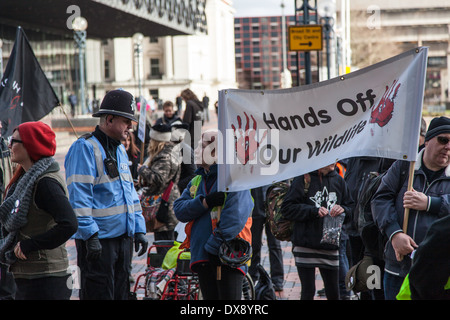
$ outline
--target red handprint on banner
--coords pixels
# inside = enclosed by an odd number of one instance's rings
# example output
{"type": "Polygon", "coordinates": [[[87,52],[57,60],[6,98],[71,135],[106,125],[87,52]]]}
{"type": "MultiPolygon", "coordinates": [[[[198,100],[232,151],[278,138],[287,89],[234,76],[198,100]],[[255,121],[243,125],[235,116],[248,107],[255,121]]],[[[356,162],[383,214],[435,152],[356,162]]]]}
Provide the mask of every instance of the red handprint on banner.
{"type": "Polygon", "coordinates": [[[381,127],[385,126],[389,122],[393,115],[394,107],[394,101],[397,95],[398,90],[401,85],[399,82],[396,86],[398,80],[395,80],[390,87],[386,86],[386,89],[384,94],[377,106],[372,109],[370,120],[369,123],[377,123],[381,127]]]}
{"type": "Polygon", "coordinates": [[[245,130],[243,130],[242,125],[243,125],[241,117],[237,115],[238,129],[233,125],[230,126],[233,128],[235,140],[235,148],[237,157],[241,163],[245,165],[250,161],[255,159],[257,150],[260,145],[265,138],[267,134],[267,129],[264,133],[260,141],[258,143],[256,135],[257,123],[253,116],[251,114],[250,116],[253,121],[253,126],[254,127],[250,128],[250,119],[248,115],[244,112],[245,117],[246,119],[245,130]]]}

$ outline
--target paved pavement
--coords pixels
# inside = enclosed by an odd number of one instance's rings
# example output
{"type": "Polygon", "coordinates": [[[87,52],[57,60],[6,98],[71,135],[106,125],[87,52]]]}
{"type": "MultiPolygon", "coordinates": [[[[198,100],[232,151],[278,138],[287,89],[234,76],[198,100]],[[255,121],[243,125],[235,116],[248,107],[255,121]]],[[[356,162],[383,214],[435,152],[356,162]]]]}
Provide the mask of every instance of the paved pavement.
{"type": "MultiPolygon", "coordinates": [[[[276,293],[278,300],[298,300],[300,297],[300,292],[301,286],[295,265],[293,256],[291,250],[291,242],[282,241],[282,246],[284,265],[284,290],[276,293]]],[[[64,132],[57,132],[57,148],[55,158],[60,164],[62,172],[64,169],[64,158],[71,143],[75,140],[75,136],[72,136],[64,132]]],[[[145,271],[146,265],[146,255],[139,257],[135,253],[132,263],[132,275],[136,280],[139,275],[145,271]]],[[[70,264],[73,271],[76,275],[76,250],[74,240],[69,240],[67,244],[67,249],[69,254],[70,264]]],[[[261,256],[261,263],[268,273],[270,271],[270,267],[266,240],[264,234],[261,256]]],[[[203,129],[217,128],[217,117],[214,111],[210,111],[210,121],[205,123],[203,129]]],[[[320,277],[320,273],[316,269],[316,290],[323,289],[323,283],[320,277]]],[[[78,293],[77,284],[75,280],[72,298],[74,300],[78,300],[78,293]]],[[[150,244],[153,243],[153,234],[148,234],[147,237],[150,244]]],[[[316,295],[315,299],[324,300],[324,298],[316,295]]]]}

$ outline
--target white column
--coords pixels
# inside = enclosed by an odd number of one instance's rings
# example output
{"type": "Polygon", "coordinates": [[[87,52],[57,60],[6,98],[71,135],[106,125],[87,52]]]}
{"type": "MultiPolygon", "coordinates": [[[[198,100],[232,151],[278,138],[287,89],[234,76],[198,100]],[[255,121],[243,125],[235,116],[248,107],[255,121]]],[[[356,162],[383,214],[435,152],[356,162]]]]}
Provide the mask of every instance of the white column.
{"type": "Polygon", "coordinates": [[[116,79],[115,77],[116,82],[129,81],[133,79],[133,70],[136,70],[133,66],[134,56],[134,50],[133,45],[132,38],[114,38],[114,57],[115,55],[114,64],[115,71],[116,79]]]}
{"type": "Polygon", "coordinates": [[[174,75],[174,65],[173,44],[173,38],[172,36],[168,36],[164,38],[165,43],[163,48],[165,48],[164,55],[165,75],[166,79],[173,79],[174,75]]]}

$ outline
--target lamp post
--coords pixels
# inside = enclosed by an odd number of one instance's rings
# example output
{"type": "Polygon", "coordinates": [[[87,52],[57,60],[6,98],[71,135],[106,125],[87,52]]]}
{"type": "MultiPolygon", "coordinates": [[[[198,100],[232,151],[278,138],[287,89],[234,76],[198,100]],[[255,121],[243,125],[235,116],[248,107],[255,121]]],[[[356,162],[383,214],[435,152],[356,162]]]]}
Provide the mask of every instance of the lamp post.
{"type": "Polygon", "coordinates": [[[76,43],[79,50],[79,62],[80,84],[80,95],[82,114],[84,114],[86,109],[85,88],[84,63],[84,56],[86,44],[86,30],[88,25],[87,20],[83,17],[79,16],[74,19],[72,25],[74,32],[74,39],[76,43]]]}
{"type": "MultiPolygon", "coordinates": [[[[311,14],[316,12],[317,8],[317,0],[313,0],[314,5],[312,7],[309,0],[303,0],[300,6],[297,2],[302,0],[295,0],[295,8],[296,24],[299,24],[299,13],[303,13],[301,24],[308,25],[312,22],[317,22],[317,16],[311,14]]],[[[304,52],[305,70],[305,84],[312,84],[311,64],[311,60],[310,51],[304,52]]],[[[300,72],[298,72],[298,85],[300,85],[300,72]]],[[[297,61],[299,61],[299,52],[297,52],[297,61]]]]}
{"type": "MultiPolygon", "coordinates": [[[[142,71],[142,67],[143,67],[141,62],[142,58],[142,51],[143,53],[142,45],[144,37],[142,33],[135,33],[132,38],[133,38],[134,46],[134,50],[136,61],[136,66],[138,85],[139,97],[142,98],[142,77],[143,79],[142,71]]],[[[142,101],[141,103],[141,108],[142,106],[142,101]]]]}
{"type": "Polygon", "coordinates": [[[282,17],[282,52],[283,70],[281,73],[281,87],[283,88],[287,88],[292,87],[292,79],[291,74],[287,67],[286,36],[286,20],[284,12],[284,2],[283,0],[281,1],[282,17]]]}
{"type": "Polygon", "coordinates": [[[136,69],[135,67],[138,83],[138,89],[140,108],[139,120],[138,129],[138,137],[141,142],[140,152],[141,155],[140,160],[140,164],[142,164],[144,160],[145,138],[146,116],[146,107],[147,103],[145,99],[143,98],[142,93],[143,64],[141,63],[142,57],[142,45],[144,37],[143,34],[138,32],[133,35],[134,49],[135,58],[136,64],[136,69]]]}
{"type": "Polygon", "coordinates": [[[318,13],[320,17],[320,22],[324,25],[324,29],[326,44],[326,48],[327,70],[327,79],[332,78],[330,73],[331,69],[330,63],[331,65],[330,41],[333,36],[333,29],[334,21],[333,16],[335,12],[335,5],[333,0],[323,0],[319,2],[318,9],[318,13]]]}

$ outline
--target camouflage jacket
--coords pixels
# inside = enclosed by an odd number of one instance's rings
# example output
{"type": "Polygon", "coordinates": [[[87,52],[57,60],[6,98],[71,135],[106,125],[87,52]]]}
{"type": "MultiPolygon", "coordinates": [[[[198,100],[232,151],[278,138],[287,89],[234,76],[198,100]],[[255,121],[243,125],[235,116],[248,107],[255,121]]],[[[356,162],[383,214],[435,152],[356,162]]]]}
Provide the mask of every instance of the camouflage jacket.
{"type": "Polygon", "coordinates": [[[174,182],[169,199],[169,212],[170,220],[166,225],[156,231],[162,231],[173,230],[178,221],[175,216],[173,210],[173,202],[181,195],[177,185],[180,175],[181,157],[178,147],[177,149],[173,143],[167,143],[162,151],[153,158],[150,163],[141,167],[138,172],[139,178],[139,184],[143,192],[143,196],[149,196],[161,194],[165,191],[171,180],[174,182]]]}

